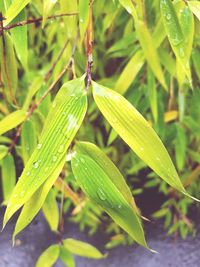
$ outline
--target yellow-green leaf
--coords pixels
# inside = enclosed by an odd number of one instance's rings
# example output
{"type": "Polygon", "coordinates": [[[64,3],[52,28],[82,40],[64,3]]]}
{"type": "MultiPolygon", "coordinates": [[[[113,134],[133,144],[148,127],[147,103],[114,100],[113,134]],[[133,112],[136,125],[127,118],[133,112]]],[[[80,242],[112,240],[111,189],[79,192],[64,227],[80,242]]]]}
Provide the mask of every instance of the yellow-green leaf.
{"type": "Polygon", "coordinates": [[[0,121],[0,135],[1,135],[10,130],[14,128],[20,124],[24,121],[25,121],[26,117],[26,112],[22,110],[18,110],[8,115],[0,121]]]}
{"type": "Polygon", "coordinates": [[[70,252],[63,246],[61,246],[60,249],[60,257],[61,261],[66,265],[64,266],[71,267],[75,267],[75,261],[74,257],[71,252],[70,252]]]}
{"type": "Polygon", "coordinates": [[[6,19],[4,23],[4,26],[6,26],[18,15],[31,0],[14,0],[6,12],[5,17],[6,19]]]}
{"type": "Polygon", "coordinates": [[[9,205],[7,208],[4,218],[4,225],[14,213],[29,200],[34,193],[55,170],[60,163],[66,153],[68,148],[77,132],[85,116],[87,105],[87,97],[84,90],[85,86],[84,81],[84,77],[65,83],[59,91],[53,103],[44,126],[39,142],[37,146],[26,165],[16,186],[10,199],[9,205]]]}
{"type": "Polygon", "coordinates": [[[53,8],[57,1],[58,0],[52,0],[54,1],[50,0],[43,0],[43,19],[42,26],[43,28],[46,22],[46,20],[53,8]]]}
{"type": "Polygon", "coordinates": [[[86,31],[87,25],[88,27],[89,19],[89,0],[79,0],[79,20],[80,34],[81,40],[82,40],[86,31]]]}
{"type": "Polygon", "coordinates": [[[4,146],[5,145],[0,145],[0,160],[1,160],[7,155],[8,151],[8,147],[4,146]]]}
{"type": "Polygon", "coordinates": [[[200,20],[200,2],[198,1],[188,1],[187,3],[189,7],[196,17],[200,20]]]}
{"type": "Polygon", "coordinates": [[[93,246],[85,242],[84,242],[70,238],[63,240],[64,247],[70,252],[77,255],[84,257],[92,258],[95,259],[99,259],[104,258],[104,255],[98,250],[93,246]]]}
{"type": "Polygon", "coordinates": [[[116,181],[116,186],[114,182],[115,178],[112,173],[113,167],[111,168],[110,173],[108,167],[104,171],[104,167],[108,161],[107,158],[105,163],[103,162],[103,168],[102,165],[102,159],[98,160],[97,158],[93,158],[94,154],[92,152],[92,157],[83,153],[77,151],[72,159],[72,167],[73,173],[77,181],[84,192],[92,201],[100,206],[104,211],[110,215],[112,219],[130,235],[133,239],[144,247],[148,248],[146,243],[142,226],[139,218],[137,214],[127,200],[123,195],[118,187],[120,183],[123,184],[124,182],[119,180],[119,175],[116,181]]]}
{"type": "Polygon", "coordinates": [[[137,20],[137,13],[132,0],[119,0],[120,4],[125,8],[128,13],[132,15],[135,20],[137,20]]]}
{"type": "Polygon", "coordinates": [[[187,195],[188,195],[184,188],[182,184],[172,161],[167,151],[162,142],[154,130],[139,112],[123,97],[117,93],[94,82],[93,83],[93,93],[95,101],[100,110],[104,116],[115,130],[121,137],[132,149],[146,164],[150,167],[162,178],[169,184],[173,187],[187,195]]]}
{"type": "Polygon", "coordinates": [[[52,245],[46,249],[40,256],[37,261],[35,267],[50,267],[54,265],[54,264],[57,260],[59,256],[60,252],[60,246],[58,245],[52,245]]]}

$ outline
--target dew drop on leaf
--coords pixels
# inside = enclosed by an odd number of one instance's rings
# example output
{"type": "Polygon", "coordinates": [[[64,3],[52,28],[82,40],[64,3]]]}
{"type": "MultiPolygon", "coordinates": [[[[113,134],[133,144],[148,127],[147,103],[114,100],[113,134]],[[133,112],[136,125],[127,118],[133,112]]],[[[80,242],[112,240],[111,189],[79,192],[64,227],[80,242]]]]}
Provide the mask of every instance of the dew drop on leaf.
{"type": "Polygon", "coordinates": [[[59,149],[58,150],[59,153],[62,153],[64,150],[64,145],[60,145],[59,149]]]}
{"type": "Polygon", "coordinates": [[[39,150],[42,148],[42,144],[38,144],[37,147],[38,151],[39,150]]]}
{"type": "Polygon", "coordinates": [[[102,200],[104,200],[102,201],[106,200],[106,197],[104,193],[101,188],[98,188],[97,193],[98,197],[102,200]]]}
{"type": "Polygon", "coordinates": [[[37,161],[33,163],[33,166],[36,170],[39,166],[39,162],[37,161]]]}
{"type": "Polygon", "coordinates": [[[53,156],[52,161],[55,162],[57,161],[57,156],[53,156]]]}
{"type": "Polygon", "coordinates": [[[29,171],[25,174],[28,176],[30,176],[30,171],[29,171]]]}

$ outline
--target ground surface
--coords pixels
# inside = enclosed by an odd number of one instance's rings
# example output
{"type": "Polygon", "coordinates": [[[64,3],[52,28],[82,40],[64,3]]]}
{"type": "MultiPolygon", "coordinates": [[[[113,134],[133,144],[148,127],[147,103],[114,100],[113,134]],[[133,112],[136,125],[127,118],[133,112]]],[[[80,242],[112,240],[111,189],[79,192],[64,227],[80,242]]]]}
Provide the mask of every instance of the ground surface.
{"type": "MultiPolygon", "coordinates": [[[[175,241],[170,237],[166,237],[165,233],[162,229],[160,223],[153,223],[147,227],[146,232],[149,245],[156,250],[159,251],[159,254],[153,254],[142,248],[135,245],[131,247],[119,247],[110,251],[109,255],[105,260],[98,261],[76,257],[77,267],[119,267],[123,266],[128,267],[190,267],[200,267],[200,232],[199,230],[195,239],[190,237],[183,241],[179,239],[175,241]]],[[[34,221],[19,237],[18,246],[12,248],[11,241],[11,233],[13,229],[15,218],[10,222],[4,231],[0,235],[0,267],[34,267],[37,258],[43,250],[55,241],[55,236],[50,231],[46,223],[40,214],[34,221]]],[[[80,233],[77,226],[71,225],[66,225],[65,237],[71,237],[92,243],[102,250],[105,242],[105,236],[101,234],[98,234],[92,237],[87,237],[86,233],[80,233]]],[[[59,262],[54,266],[59,267],[63,267],[62,263],[59,262]]],[[[0,213],[0,219],[2,222],[3,212],[1,208],[0,213]]],[[[196,214],[195,218],[200,216],[196,214]]]]}

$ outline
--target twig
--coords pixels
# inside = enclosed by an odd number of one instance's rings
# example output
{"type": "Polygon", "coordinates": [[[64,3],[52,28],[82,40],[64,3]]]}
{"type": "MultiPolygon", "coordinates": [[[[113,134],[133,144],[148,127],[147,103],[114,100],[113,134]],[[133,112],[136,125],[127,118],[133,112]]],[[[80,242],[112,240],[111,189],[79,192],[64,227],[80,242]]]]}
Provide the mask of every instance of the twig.
{"type": "MultiPolygon", "coordinates": [[[[5,30],[9,30],[16,27],[23,26],[30,24],[37,23],[43,21],[43,17],[38,18],[32,19],[31,19],[19,22],[3,27],[1,25],[1,29],[5,30]]],[[[65,14],[60,14],[47,17],[47,20],[60,18],[61,17],[70,16],[74,16],[79,14],[77,13],[63,13],[65,14]]]]}
{"type": "Polygon", "coordinates": [[[92,79],[91,74],[91,70],[93,62],[93,54],[92,56],[93,48],[93,25],[92,14],[93,16],[92,7],[92,0],[90,0],[90,7],[89,18],[89,22],[87,32],[87,61],[86,78],[86,91],[88,90],[91,84],[92,79]]]}

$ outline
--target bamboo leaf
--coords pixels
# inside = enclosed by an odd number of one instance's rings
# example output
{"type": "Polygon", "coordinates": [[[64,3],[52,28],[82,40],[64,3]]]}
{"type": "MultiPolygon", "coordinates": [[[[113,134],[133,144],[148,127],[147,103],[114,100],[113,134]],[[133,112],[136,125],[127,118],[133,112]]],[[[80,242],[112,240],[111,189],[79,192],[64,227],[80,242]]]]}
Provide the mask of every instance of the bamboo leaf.
{"type": "Polygon", "coordinates": [[[115,185],[129,204],[135,209],[135,207],[137,211],[136,205],[130,190],[124,179],[122,175],[118,169],[113,163],[103,152],[101,152],[103,151],[93,144],[88,142],[78,142],[76,145],[76,149],[79,153],[84,154],[92,158],[104,171],[109,178],[115,185]]]}
{"type": "Polygon", "coordinates": [[[7,203],[14,188],[16,181],[16,173],[14,160],[12,155],[10,154],[7,155],[7,156],[3,158],[2,163],[2,185],[4,202],[7,203]]]}
{"type": "Polygon", "coordinates": [[[168,39],[175,54],[177,59],[181,64],[188,79],[191,84],[191,75],[188,58],[186,55],[186,51],[185,47],[186,47],[184,34],[183,33],[179,20],[172,2],[171,0],[161,0],[160,2],[161,12],[166,33],[167,33],[168,39]]]}
{"type": "Polygon", "coordinates": [[[15,229],[13,235],[13,239],[14,239],[16,235],[20,233],[33,219],[37,214],[41,208],[45,200],[47,195],[50,190],[61,172],[65,162],[65,156],[58,166],[55,170],[48,178],[39,188],[25,204],[22,210],[15,226],[15,229]]]}
{"type": "Polygon", "coordinates": [[[50,0],[43,0],[43,19],[42,26],[43,28],[46,22],[46,20],[53,8],[57,1],[58,0],[52,0],[54,1],[50,0]]]}
{"type": "Polygon", "coordinates": [[[70,238],[63,240],[64,246],[68,251],[72,253],[80,256],[89,258],[98,259],[104,258],[104,255],[98,250],[93,246],[85,242],[84,242],[70,238]]]}
{"type": "Polygon", "coordinates": [[[52,245],[46,249],[40,256],[37,261],[35,267],[49,267],[53,266],[53,265],[57,260],[59,256],[60,252],[60,246],[58,245],[52,245]]]}
{"type": "Polygon", "coordinates": [[[125,8],[128,13],[132,15],[135,20],[137,20],[137,13],[132,1],[130,0],[119,0],[120,4],[125,8]]]}
{"type": "Polygon", "coordinates": [[[22,11],[31,0],[14,0],[6,12],[5,17],[6,19],[4,23],[4,26],[6,26],[22,11]]]}
{"type": "Polygon", "coordinates": [[[0,135],[1,135],[10,130],[14,128],[20,124],[24,121],[25,121],[26,117],[26,112],[22,110],[18,110],[8,115],[0,121],[0,135]]]}
{"type": "Polygon", "coordinates": [[[89,1],[87,0],[79,0],[79,21],[80,33],[81,41],[84,37],[84,35],[89,22],[89,1]]]}
{"type": "Polygon", "coordinates": [[[4,91],[7,98],[11,103],[15,98],[15,94],[17,86],[18,80],[17,64],[13,46],[12,40],[9,34],[8,33],[4,33],[0,38],[0,63],[2,75],[2,79],[4,86],[4,91]]]}
{"type": "Polygon", "coordinates": [[[116,186],[119,186],[119,181],[123,184],[124,180],[120,181],[118,176],[116,184],[113,182],[116,178],[112,174],[112,167],[108,177],[108,166],[105,171],[102,167],[102,160],[104,167],[108,161],[107,158],[105,163],[101,158],[98,162],[96,158],[93,158],[94,154],[92,152],[92,157],[88,155],[76,151],[75,155],[72,159],[72,168],[74,175],[85,194],[111,216],[114,221],[121,227],[137,242],[143,246],[147,248],[147,245],[144,236],[144,234],[140,220],[136,212],[129,203],[124,197],[120,189],[116,186]]]}
{"type": "Polygon", "coordinates": [[[33,121],[28,120],[26,121],[25,121],[22,128],[21,137],[22,152],[24,164],[25,165],[29,159],[35,148],[37,144],[37,138],[35,128],[32,122],[33,121]]]}
{"type": "Polygon", "coordinates": [[[200,2],[198,1],[188,1],[187,3],[190,9],[199,20],[200,20],[200,2]]]}
{"type": "Polygon", "coordinates": [[[87,97],[84,91],[85,86],[84,83],[84,77],[65,83],[59,91],[53,103],[44,126],[39,142],[37,146],[26,165],[16,186],[10,199],[9,205],[7,208],[4,218],[4,225],[15,212],[29,200],[34,193],[47,179],[55,170],[65,155],[67,150],[78,130],[84,118],[87,107],[87,97]]]}
{"type": "Polygon", "coordinates": [[[149,98],[151,109],[153,116],[155,122],[157,122],[158,116],[158,108],[157,97],[157,93],[155,79],[151,70],[149,68],[148,70],[148,90],[149,98]]]}
{"type": "Polygon", "coordinates": [[[157,78],[166,90],[167,88],[167,87],[164,76],[162,70],[157,52],[157,51],[153,42],[153,40],[149,31],[145,23],[141,21],[138,21],[136,24],[136,29],[140,43],[144,53],[146,59],[149,65],[157,78]]]}
{"type": "Polygon", "coordinates": [[[59,219],[59,213],[57,204],[56,200],[56,196],[55,191],[51,190],[50,190],[46,198],[42,208],[44,215],[52,231],[56,231],[58,227],[59,219]]]}
{"type": "Polygon", "coordinates": [[[185,194],[188,195],[183,186],[178,175],[176,170],[168,153],[162,142],[154,130],[144,118],[127,100],[117,93],[94,82],[93,83],[93,93],[95,101],[100,110],[104,116],[115,130],[121,137],[132,149],[136,154],[164,180],[173,187],[185,194]]]}
{"type": "Polygon", "coordinates": [[[66,265],[64,266],[71,267],[75,267],[75,261],[73,256],[71,252],[70,252],[63,246],[61,246],[60,249],[60,257],[61,261],[66,265]]]}

